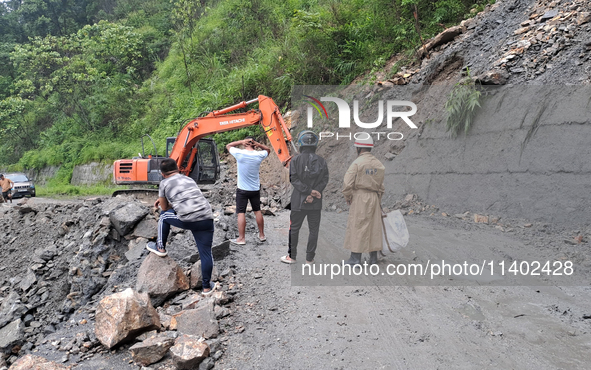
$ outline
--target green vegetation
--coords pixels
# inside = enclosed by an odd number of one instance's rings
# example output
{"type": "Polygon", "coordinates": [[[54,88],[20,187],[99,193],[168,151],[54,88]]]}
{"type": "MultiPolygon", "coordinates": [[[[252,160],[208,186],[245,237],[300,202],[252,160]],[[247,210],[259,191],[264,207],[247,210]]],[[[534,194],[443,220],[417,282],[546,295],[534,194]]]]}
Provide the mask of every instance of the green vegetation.
{"type": "MultiPolygon", "coordinates": [[[[93,161],[107,161],[134,156],[141,150],[139,138],[147,132],[156,140],[159,152],[164,152],[166,136],[174,136],[186,121],[206,112],[263,94],[272,97],[284,112],[289,108],[292,86],[300,84],[347,84],[363,72],[380,69],[393,54],[420,46],[420,36],[426,39],[471,14],[471,9],[481,9],[488,0],[282,0],[118,0],[107,2],[96,0],[5,0],[0,5],[0,166],[14,169],[39,168],[48,165],[62,165],[59,184],[67,186],[73,165],[93,161]]],[[[220,147],[247,134],[261,135],[257,127],[214,136],[220,147]]]]}
{"type": "Polygon", "coordinates": [[[55,185],[38,186],[36,192],[38,197],[48,197],[71,196],[107,195],[111,195],[116,189],[122,189],[122,187],[104,186],[76,186],[70,185],[59,184],[55,185]]]}
{"type": "Polygon", "coordinates": [[[446,130],[452,138],[456,137],[463,131],[465,135],[469,131],[474,116],[478,107],[480,107],[480,101],[481,93],[468,73],[468,77],[457,83],[452,90],[448,99],[445,105],[445,109],[448,115],[446,122],[446,130]]]}

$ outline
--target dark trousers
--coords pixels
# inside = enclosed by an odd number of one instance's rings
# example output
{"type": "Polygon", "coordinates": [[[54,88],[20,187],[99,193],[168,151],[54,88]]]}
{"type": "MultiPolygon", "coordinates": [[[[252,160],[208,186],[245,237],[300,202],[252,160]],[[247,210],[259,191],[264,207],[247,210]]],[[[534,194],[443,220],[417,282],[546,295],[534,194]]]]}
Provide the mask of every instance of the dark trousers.
{"type": "Polygon", "coordinates": [[[179,220],[174,210],[169,210],[161,212],[158,225],[158,234],[157,245],[165,248],[170,231],[170,225],[183,229],[187,229],[191,231],[195,240],[198,249],[201,262],[201,267],[204,289],[211,286],[210,282],[213,266],[213,259],[211,250],[214,232],[214,223],[212,219],[208,219],[200,221],[190,222],[184,222],[179,220]]]}
{"type": "Polygon", "coordinates": [[[302,210],[300,211],[291,211],[290,218],[290,226],[288,246],[288,252],[291,259],[296,259],[299,233],[304,220],[307,216],[309,233],[306,255],[306,261],[313,261],[317,245],[321,216],[321,210],[302,210]]]}

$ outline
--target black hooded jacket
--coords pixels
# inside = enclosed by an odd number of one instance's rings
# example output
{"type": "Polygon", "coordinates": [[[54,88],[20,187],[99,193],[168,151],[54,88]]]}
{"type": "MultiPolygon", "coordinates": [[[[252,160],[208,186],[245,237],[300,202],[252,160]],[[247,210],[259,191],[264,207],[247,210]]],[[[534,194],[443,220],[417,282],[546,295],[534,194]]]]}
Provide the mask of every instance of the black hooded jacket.
{"type": "Polygon", "coordinates": [[[314,198],[312,203],[304,203],[307,196],[310,195],[312,190],[316,190],[322,194],[324,189],[328,183],[329,177],[328,167],[325,160],[314,152],[314,148],[303,147],[301,153],[294,157],[290,163],[290,182],[294,188],[291,197],[291,211],[312,210],[322,210],[322,196],[320,199],[314,198]]]}

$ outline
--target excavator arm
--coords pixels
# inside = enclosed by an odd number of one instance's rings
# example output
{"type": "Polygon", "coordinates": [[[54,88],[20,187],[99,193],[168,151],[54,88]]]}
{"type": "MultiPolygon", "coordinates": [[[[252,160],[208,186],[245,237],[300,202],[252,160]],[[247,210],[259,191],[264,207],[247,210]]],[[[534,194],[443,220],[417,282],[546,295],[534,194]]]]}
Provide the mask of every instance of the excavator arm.
{"type": "MultiPolygon", "coordinates": [[[[260,124],[283,165],[287,166],[291,158],[287,142],[291,143],[294,148],[294,152],[298,152],[293,144],[291,135],[281,115],[278,107],[271,98],[261,95],[256,99],[243,102],[221,110],[210,112],[207,116],[194,119],[184,126],[176,138],[169,157],[176,161],[181,172],[189,177],[197,160],[198,143],[200,139],[213,134],[229,131],[260,124]],[[251,110],[244,113],[229,113],[258,102],[259,110],[251,110]]],[[[147,184],[158,184],[162,178],[159,172],[159,164],[165,157],[148,158],[141,157],[128,160],[119,160],[114,163],[114,177],[115,183],[132,185],[147,184]]]]}
{"type": "Polygon", "coordinates": [[[197,118],[188,123],[180,132],[170,154],[170,158],[174,159],[177,163],[181,172],[187,176],[190,172],[195,157],[194,148],[196,143],[202,138],[209,135],[238,129],[258,124],[262,127],[278,157],[285,167],[291,159],[286,141],[292,141],[291,135],[280,113],[279,109],[271,98],[261,95],[256,99],[246,102],[242,102],[233,106],[217,111],[213,111],[204,117],[197,118]],[[256,102],[259,102],[259,109],[243,113],[229,114],[228,113],[256,102]]]}

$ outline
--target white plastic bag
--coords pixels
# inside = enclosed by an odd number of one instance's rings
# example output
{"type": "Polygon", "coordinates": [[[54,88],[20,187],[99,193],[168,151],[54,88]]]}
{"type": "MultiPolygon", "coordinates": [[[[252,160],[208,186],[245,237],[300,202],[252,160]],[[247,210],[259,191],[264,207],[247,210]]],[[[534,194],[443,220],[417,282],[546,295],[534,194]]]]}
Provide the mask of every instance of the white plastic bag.
{"type": "Polygon", "coordinates": [[[402,214],[398,209],[389,213],[383,217],[383,226],[384,230],[383,235],[383,253],[393,252],[402,248],[406,247],[409,241],[409,233],[402,214]]]}

